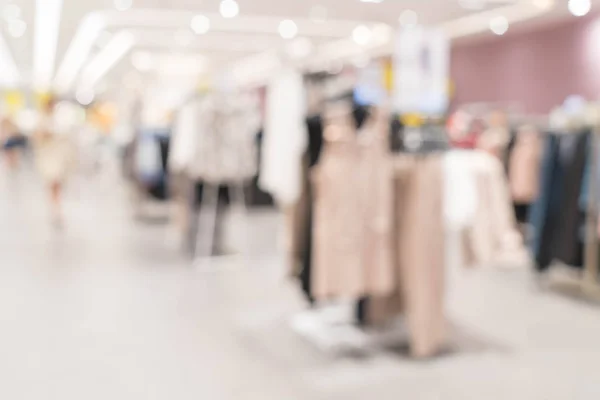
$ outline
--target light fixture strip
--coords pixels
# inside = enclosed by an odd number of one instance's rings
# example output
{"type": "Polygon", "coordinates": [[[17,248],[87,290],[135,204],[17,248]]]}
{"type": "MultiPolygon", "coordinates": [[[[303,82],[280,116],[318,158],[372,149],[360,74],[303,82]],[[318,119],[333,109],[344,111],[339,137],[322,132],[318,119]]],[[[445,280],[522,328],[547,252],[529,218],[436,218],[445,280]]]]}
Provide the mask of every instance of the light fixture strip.
{"type": "Polygon", "coordinates": [[[89,55],[98,36],[105,26],[105,19],[99,14],[89,14],[80,25],[76,34],[70,45],[58,70],[54,83],[54,88],[60,93],[65,93],[69,91],[73,85],[77,77],[79,72],[85,63],[89,55]]]}
{"type": "Polygon", "coordinates": [[[130,31],[122,31],[114,36],[104,49],[103,49],[94,57],[83,71],[82,80],[82,86],[91,88],[106,74],[131,50],[135,43],[135,37],[130,31]]]}
{"type": "MultiPolygon", "coordinates": [[[[135,9],[127,12],[113,11],[95,11],[87,15],[82,22],[70,44],[57,72],[54,83],[54,89],[60,93],[66,93],[71,90],[90,54],[98,36],[103,29],[129,26],[157,28],[162,27],[168,28],[177,27],[187,23],[198,13],[194,11],[153,9],[135,9]]],[[[272,33],[281,19],[275,17],[253,16],[239,16],[234,20],[224,19],[218,14],[205,14],[211,21],[211,30],[222,32],[272,33]]],[[[309,20],[296,20],[299,29],[306,36],[313,36],[337,38],[345,37],[350,30],[360,22],[345,20],[331,20],[326,25],[313,23],[309,20]]]]}
{"type": "Polygon", "coordinates": [[[20,75],[19,70],[14,59],[5,39],[4,35],[0,33],[0,70],[3,72],[0,75],[0,85],[5,88],[13,88],[18,86],[20,82],[20,75]]]}
{"type": "Polygon", "coordinates": [[[58,40],[60,31],[60,23],[62,11],[63,0],[36,0],[34,35],[34,52],[33,56],[34,62],[34,85],[39,89],[48,89],[52,81],[54,71],[58,40]]]}

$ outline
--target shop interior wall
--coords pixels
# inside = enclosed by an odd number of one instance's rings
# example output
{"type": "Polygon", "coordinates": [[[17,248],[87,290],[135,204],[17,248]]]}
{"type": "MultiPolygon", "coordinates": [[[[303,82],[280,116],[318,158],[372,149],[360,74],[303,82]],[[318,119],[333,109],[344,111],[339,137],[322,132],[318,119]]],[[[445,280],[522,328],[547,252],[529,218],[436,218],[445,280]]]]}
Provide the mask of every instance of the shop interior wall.
{"type": "Polygon", "coordinates": [[[534,113],[545,113],[564,101],[567,96],[576,94],[584,96],[587,100],[600,100],[600,14],[579,19],[573,18],[568,21],[526,32],[516,33],[495,39],[453,45],[451,60],[451,77],[455,87],[453,106],[474,102],[518,102],[523,112],[534,113]]]}

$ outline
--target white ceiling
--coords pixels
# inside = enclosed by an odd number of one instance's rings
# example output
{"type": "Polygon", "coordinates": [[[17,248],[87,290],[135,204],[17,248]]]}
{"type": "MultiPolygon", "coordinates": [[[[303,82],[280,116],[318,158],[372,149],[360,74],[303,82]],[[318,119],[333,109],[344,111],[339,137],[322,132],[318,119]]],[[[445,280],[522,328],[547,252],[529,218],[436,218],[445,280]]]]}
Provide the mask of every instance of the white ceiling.
{"type": "MultiPolygon", "coordinates": [[[[54,69],[55,73],[62,69],[72,70],[69,89],[75,89],[84,70],[113,36],[126,30],[132,33],[136,39],[133,49],[127,50],[118,62],[107,71],[106,76],[112,81],[117,81],[133,68],[130,61],[132,51],[144,51],[157,54],[157,61],[176,53],[185,55],[188,64],[193,63],[194,57],[203,62],[208,61],[220,68],[252,55],[282,46],[287,42],[278,35],[277,28],[280,19],[291,18],[298,24],[299,36],[310,38],[314,46],[328,45],[331,50],[347,41],[353,29],[361,23],[373,24],[382,23],[395,27],[402,12],[407,9],[415,10],[419,16],[419,22],[428,25],[452,25],[458,36],[479,32],[488,25],[485,20],[476,28],[472,28],[468,16],[488,11],[489,15],[499,10],[503,12],[517,4],[529,6],[529,11],[513,10],[513,14],[524,15],[521,19],[554,20],[569,16],[566,7],[567,0],[555,0],[557,6],[545,15],[531,13],[533,0],[483,0],[487,3],[482,10],[466,10],[459,5],[459,0],[385,0],[381,3],[364,3],[357,0],[238,0],[241,15],[232,19],[224,19],[218,15],[220,0],[133,0],[134,5],[129,11],[115,11],[114,0],[63,0],[62,14],[54,69]],[[100,13],[103,17],[102,29],[89,37],[77,54],[79,59],[77,67],[65,68],[64,61],[68,50],[85,32],[85,19],[94,13],[100,13]],[[205,35],[193,35],[189,27],[190,19],[199,13],[211,16],[211,31],[205,35]],[[309,20],[314,6],[324,6],[328,12],[327,23],[316,23],[309,20]],[[183,31],[189,38],[189,43],[179,43],[183,31]]],[[[3,35],[21,76],[22,82],[30,82],[33,61],[35,0],[3,0],[0,4],[16,3],[22,10],[22,18],[27,24],[26,35],[15,39],[7,33],[7,23],[2,19],[3,35]]]]}

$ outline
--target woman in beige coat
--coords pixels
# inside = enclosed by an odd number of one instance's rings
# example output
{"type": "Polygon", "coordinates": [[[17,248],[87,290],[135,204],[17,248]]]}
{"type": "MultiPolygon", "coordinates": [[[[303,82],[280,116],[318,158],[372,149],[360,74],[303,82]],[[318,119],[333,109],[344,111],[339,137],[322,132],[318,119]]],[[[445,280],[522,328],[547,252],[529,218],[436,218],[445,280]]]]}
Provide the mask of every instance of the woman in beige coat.
{"type": "Polygon", "coordinates": [[[37,167],[44,180],[49,192],[49,199],[53,222],[57,227],[63,224],[61,205],[62,193],[65,182],[72,163],[72,154],[69,137],[69,132],[64,132],[65,129],[61,128],[62,124],[56,120],[55,111],[55,101],[50,99],[44,109],[34,136],[35,155],[37,167]]]}

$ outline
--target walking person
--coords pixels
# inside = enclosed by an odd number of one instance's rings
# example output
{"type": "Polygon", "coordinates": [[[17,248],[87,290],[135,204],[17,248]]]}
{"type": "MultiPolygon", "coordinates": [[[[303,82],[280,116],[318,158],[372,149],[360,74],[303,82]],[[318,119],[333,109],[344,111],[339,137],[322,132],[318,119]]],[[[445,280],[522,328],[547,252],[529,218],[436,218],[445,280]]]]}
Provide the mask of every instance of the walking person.
{"type": "Polygon", "coordinates": [[[6,116],[0,122],[0,137],[2,141],[2,147],[6,164],[9,170],[14,171],[18,169],[20,161],[20,152],[24,146],[25,142],[24,137],[19,133],[18,129],[10,117],[6,116]]]}
{"type": "Polygon", "coordinates": [[[64,223],[62,205],[62,199],[64,186],[71,168],[73,159],[72,149],[69,130],[67,127],[69,124],[59,120],[56,111],[56,104],[54,99],[49,99],[42,112],[38,127],[34,136],[34,144],[36,164],[47,188],[49,205],[53,224],[57,227],[61,227],[64,223]]]}

